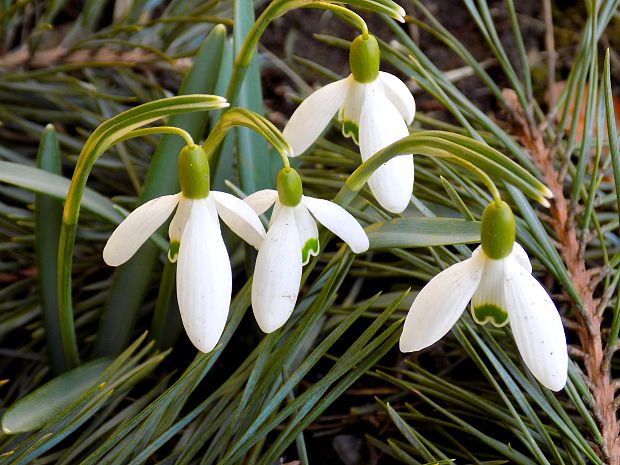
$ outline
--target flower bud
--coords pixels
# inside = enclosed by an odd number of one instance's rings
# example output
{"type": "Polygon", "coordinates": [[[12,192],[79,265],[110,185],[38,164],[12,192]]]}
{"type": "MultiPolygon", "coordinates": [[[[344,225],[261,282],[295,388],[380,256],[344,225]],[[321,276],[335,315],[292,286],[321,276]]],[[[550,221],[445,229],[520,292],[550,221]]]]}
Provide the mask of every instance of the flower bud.
{"type": "Polygon", "coordinates": [[[349,61],[351,71],[355,80],[360,83],[367,83],[375,81],[378,77],[380,61],[380,52],[378,43],[375,37],[371,35],[360,35],[353,40],[350,50],[349,61]]]}
{"type": "Polygon", "coordinates": [[[292,168],[283,168],[278,172],[276,181],[279,200],[283,205],[291,207],[297,206],[301,202],[302,194],[302,184],[301,179],[297,171],[292,168]]]}
{"type": "Polygon", "coordinates": [[[187,145],[180,152],[178,161],[179,179],[182,192],[184,197],[191,199],[199,199],[207,197],[210,191],[210,176],[208,158],[205,152],[200,145],[187,145]]]}
{"type": "Polygon", "coordinates": [[[482,216],[481,227],[481,243],[483,251],[489,258],[498,260],[506,257],[511,253],[515,239],[515,219],[511,209],[507,203],[503,201],[492,201],[485,209],[482,216]]]}

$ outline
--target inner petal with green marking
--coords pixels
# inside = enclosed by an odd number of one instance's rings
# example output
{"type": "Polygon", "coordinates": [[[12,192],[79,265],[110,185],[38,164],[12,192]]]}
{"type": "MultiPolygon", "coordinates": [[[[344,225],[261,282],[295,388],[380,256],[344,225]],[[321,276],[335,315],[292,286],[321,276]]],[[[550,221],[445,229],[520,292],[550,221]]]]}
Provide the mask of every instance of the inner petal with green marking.
{"type": "Polygon", "coordinates": [[[349,137],[353,139],[356,144],[358,144],[359,138],[359,127],[357,123],[349,120],[343,120],[342,132],[345,137],[349,137]]]}
{"type": "Polygon", "coordinates": [[[490,322],[494,327],[502,327],[508,323],[508,313],[503,309],[494,304],[487,303],[482,305],[472,306],[471,312],[474,319],[479,325],[484,325],[490,322]]]}
{"type": "Polygon", "coordinates": [[[179,249],[180,247],[180,242],[176,240],[171,240],[169,245],[168,254],[167,253],[168,258],[171,263],[175,263],[177,261],[179,249]]]}
{"type": "Polygon", "coordinates": [[[317,256],[319,251],[319,242],[317,238],[309,238],[302,247],[302,266],[308,263],[310,259],[310,256],[317,256]]]}
{"type": "Polygon", "coordinates": [[[315,220],[311,215],[307,208],[302,202],[300,205],[294,208],[295,215],[295,219],[299,237],[299,243],[301,244],[302,264],[303,266],[309,262],[311,256],[316,256],[319,250],[318,231],[315,220]]]}

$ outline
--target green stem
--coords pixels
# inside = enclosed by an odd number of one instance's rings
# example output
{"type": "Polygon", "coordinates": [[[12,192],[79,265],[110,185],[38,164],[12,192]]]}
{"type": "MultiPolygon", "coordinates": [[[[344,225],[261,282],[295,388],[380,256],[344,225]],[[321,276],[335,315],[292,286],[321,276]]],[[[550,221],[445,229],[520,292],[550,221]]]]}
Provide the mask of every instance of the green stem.
{"type": "Polygon", "coordinates": [[[58,297],[60,329],[65,359],[70,367],[77,366],[80,360],[74,327],[72,299],[72,259],[77,230],[80,206],[87,180],[97,158],[121,138],[135,129],[167,116],[194,111],[203,111],[220,108],[227,105],[221,97],[197,94],[198,95],[171,97],[144,104],[121,113],[101,124],[86,141],[80,153],[66,199],[60,232],[58,252],[58,297]]]}
{"type": "MultiPolygon", "coordinates": [[[[352,174],[346,182],[347,187],[353,192],[359,191],[366,182],[370,175],[384,163],[401,154],[418,154],[433,157],[445,158],[454,162],[456,159],[468,162],[472,165],[496,178],[513,185],[521,190],[527,195],[544,205],[549,206],[546,197],[548,189],[528,172],[501,153],[485,144],[466,137],[456,139],[451,135],[446,136],[443,131],[418,131],[403,138],[378,152],[363,163],[352,174]]],[[[492,181],[483,180],[495,199],[497,190],[492,181]]]]}
{"type": "Polygon", "coordinates": [[[367,38],[369,34],[368,28],[366,22],[358,14],[347,8],[335,4],[324,2],[316,2],[318,3],[313,3],[307,6],[303,6],[303,8],[314,8],[328,10],[343,18],[346,22],[355,27],[359,30],[364,38],[367,38]]]}
{"type": "Polygon", "coordinates": [[[216,150],[230,128],[237,126],[241,126],[246,127],[256,132],[262,136],[272,145],[282,158],[285,167],[290,169],[288,157],[292,155],[293,151],[280,132],[272,123],[262,116],[244,108],[237,107],[233,107],[223,114],[203,144],[203,148],[210,158],[210,167],[212,172],[216,172],[217,166],[219,162],[220,152],[216,150]]]}
{"type": "Polygon", "coordinates": [[[464,167],[474,173],[488,189],[495,202],[500,205],[502,201],[500,194],[496,186],[489,176],[482,170],[472,163],[454,156],[445,151],[445,155],[437,155],[443,157],[454,163],[464,167]]]}
{"type": "Polygon", "coordinates": [[[125,141],[133,138],[140,137],[148,135],[157,134],[172,134],[177,135],[183,138],[186,145],[194,145],[194,141],[190,134],[186,131],[180,128],[169,126],[160,126],[162,127],[145,128],[134,130],[120,138],[116,142],[116,143],[125,141]]]}
{"type": "MultiPolygon", "coordinates": [[[[225,95],[229,101],[234,102],[248,67],[260,38],[270,23],[276,18],[283,15],[289,10],[297,8],[316,8],[330,10],[346,18],[354,24],[358,25],[363,35],[368,36],[368,30],[364,20],[351,10],[322,1],[306,0],[273,0],[254,23],[246,37],[234,63],[232,75],[225,95]]],[[[376,9],[393,17],[400,16],[400,10],[383,5],[375,5],[376,9]]],[[[362,4],[370,2],[359,2],[349,1],[350,5],[360,3],[356,6],[369,6],[362,4]]]]}

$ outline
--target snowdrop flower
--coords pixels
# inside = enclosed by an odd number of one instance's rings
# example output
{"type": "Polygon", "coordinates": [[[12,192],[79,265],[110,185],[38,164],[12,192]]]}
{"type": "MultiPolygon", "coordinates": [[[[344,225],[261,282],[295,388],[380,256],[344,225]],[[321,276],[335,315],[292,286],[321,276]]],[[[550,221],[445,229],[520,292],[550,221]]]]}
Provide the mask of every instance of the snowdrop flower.
{"type": "Polygon", "coordinates": [[[210,191],[208,159],[204,151],[198,144],[184,147],[179,156],[179,175],[181,193],[159,197],[149,201],[137,208],[118,226],[109,239],[103,251],[103,258],[108,265],[117,266],[125,263],[177,208],[169,227],[170,247],[168,257],[173,262],[178,260],[176,280],[177,298],[184,327],[188,336],[197,349],[203,352],[210,352],[219,340],[226,322],[231,298],[232,282],[231,268],[227,251],[221,234],[218,216],[241,238],[258,249],[265,235],[265,231],[259,218],[247,204],[232,195],[222,192],[210,191]]]}
{"type": "MultiPolygon", "coordinates": [[[[413,120],[415,112],[415,103],[412,95],[405,84],[394,75],[379,71],[380,60],[378,43],[372,35],[360,35],[352,43],[350,53],[351,74],[346,78],[330,84],[315,92],[302,102],[290,119],[282,133],[293,149],[296,156],[302,154],[322,132],[337,111],[344,135],[352,138],[359,145],[362,161],[366,160],[378,151],[409,134],[408,126],[413,120]]],[[[387,210],[394,213],[400,213],[406,208],[410,200],[414,181],[414,167],[412,154],[403,154],[382,165],[368,180],[371,191],[379,203],[387,210]]]]}
{"type": "Polygon", "coordinates": [[[429,346],[444,336],[457,321],[471,299],[473,319],[480,324],[491,323],[498,328],[510,322],[518,349],[527,367],[544,386],[554,391],[560,391],[566,384],[568,356],[565,335],[560,316],[551,298],[539,282],[531,275],[532,269],[527,255],[522,247],[514,242],[515,234],[514,216],[506,202],[492,203],[484,210],[481,227],[481,247],[477,248],[469,259],[448,268],[436,276],[420,291],[407,316],[400,342],[400,349],[404,352],[417,351],[429,346]]]}
{"type": "Polygon", "coordinates": [[[341,207],[329,201],[302,195],[302,184],[298,173],[290,167],[281,169],[277,176],[277,190],[261,190],[243,199],[254,209],[257,214],[261,214],[274,205],[269,227],[265,238],[258,252],[252,286],[252,304],[255,317],[260,328],[267,333],[271,333],[283,325],[288,319],[293,311],[298,295],[302,272],[302,266],[309,262],[310,256],[317,256],[320,247],[317,227],[315,219],[344,240],[355,253],[365,252],[369,246],[368,239],[363,229],[351,214],[341,207]]]}

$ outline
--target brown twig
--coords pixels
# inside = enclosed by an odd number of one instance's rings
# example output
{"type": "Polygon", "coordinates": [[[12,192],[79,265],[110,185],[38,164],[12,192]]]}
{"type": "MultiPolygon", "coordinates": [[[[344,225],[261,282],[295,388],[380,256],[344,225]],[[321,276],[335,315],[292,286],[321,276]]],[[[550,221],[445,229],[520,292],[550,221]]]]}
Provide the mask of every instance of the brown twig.
{"type": "MultiPolygon", "coordinates": [[[[107,47],[102,47],[95,50],[91,49],[83,49],[72,51],[62,46],[39,51],[31,56],[25,46],[12,51],[0,57],[0,69],[7,71],[22,69],[40,69],[65,64],[72,64],[86,62],[125,62],[129,64],[142,65],[154,62],[162,63],[155,54],[139,49],[123,51],[107,47]]],[[[174,69],[183,71],[191,66],[191,59],[182,58],[174,60],[174,69]]]]}
{"type": "MultiPolygon", "coordinates": [[[[545,182],[554,195],[551,203],[550,214],[546,221],[557,236],[560,254],[580,298],[580,302],[573,302],[574,312],[578,325],[575,330],[578,336],[583,353],[583,361],[590,389],[594,398],[593,413],[599,422],[603,439],[602,450],[603,458],[611,464],[620,464],[620,422],[615,415],[618,407],[615,397],[616,386],[610,375],[608,365],[605,360],[602,330],[603,316],[599,310],[600,299],[594,296],[593,274],[588,270],[579,244],[577,228],[574,223],[569,201],[565,196],[562,182],[554,164],[554,151],[547,146],[540,128],[532,133],[524,117],[519,117],[515,122],[516,133],[521,143],[532,156],[533,160],[540,170],[545,182]]],[[[511,91],[505,91],[506,100],[516,111],[512,114],[523,114],[516,97],[511,91]]]]}

